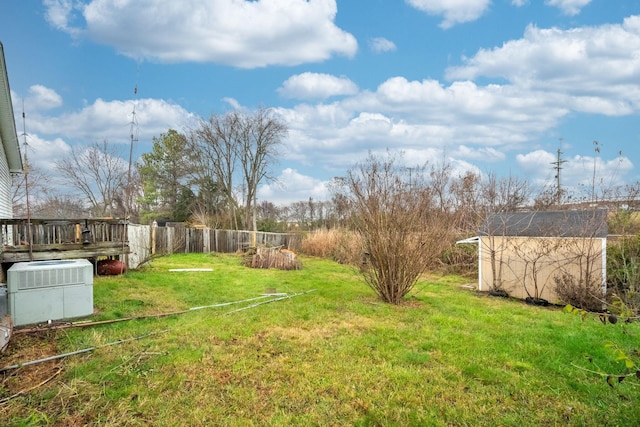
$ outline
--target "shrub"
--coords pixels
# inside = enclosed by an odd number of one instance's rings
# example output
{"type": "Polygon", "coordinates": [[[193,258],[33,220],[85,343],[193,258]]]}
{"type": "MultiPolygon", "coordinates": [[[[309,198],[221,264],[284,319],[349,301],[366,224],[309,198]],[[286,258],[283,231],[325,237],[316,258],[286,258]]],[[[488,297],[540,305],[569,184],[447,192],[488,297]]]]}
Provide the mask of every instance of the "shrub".
{"type": "Polygon", "coordinates": [[[623,237],[622,239],[609,245],[607,249],[607,276],[610,290],[613,296],[610,306],[610,310],[626,317],[632,317],[640,315],[640,236],[623,237]]]}
{"type": "Polygon", "coordinates": [[[609,244],[607,248],[607,275],[609,286],[614,293],[618,295],[625,295],[628,291],[636,292],[640,292],[640,236],[634,236],[630,237],[625,237],[615,242],[609,244]]]}
{"type": "Polygon", "coordinates": [[[564,303],[589,311],[602,311],[605,302],[602,295],[602,284],[591,281],[579,280],[569,273],[564,272],[555,276],[554,280],[557,294],[564,303]]]}
{"type": "Polygon", "coordinates": [[[446,274],[457,274],[467,276],[476,275],[478,270],[478,249],[477,245],[463,244],[465,245],[453,245],[445,249],[442,254],[441,259],[445,275],[446,274]]]}
{"type": "Polygon", "coordinates": [[[420,276],[438,263],[441,253],[448,244],[451,233],[451,228],[437,202],[437,191],[429,186],[421,167],[414,175],[411,169],[398,165],[394,156],[388,153],[387,158],[370,154],[365,162],[349,170],[342,187],[336,189],[349,202],[353,210],[352,223],[353,229],[361,239],[364,257],[360,265],[360,271],[366,284],[372,288],[383,301],[398,305],[415,285],[420,276]]]}

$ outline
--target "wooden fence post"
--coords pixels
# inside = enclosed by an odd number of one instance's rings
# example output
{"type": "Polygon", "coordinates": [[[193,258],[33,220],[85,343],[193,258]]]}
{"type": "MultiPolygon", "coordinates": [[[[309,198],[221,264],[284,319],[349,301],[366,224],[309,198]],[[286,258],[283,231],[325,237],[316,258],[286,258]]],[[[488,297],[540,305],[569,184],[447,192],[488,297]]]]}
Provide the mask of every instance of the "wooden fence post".
{"type": "Polygon", "coordinates": [[[156,238],[157,228],[158,226],[157,221],[154,220],[151,226],[151,248],[150,246],[151,253],[153,256],[156,252],[156,238]]]}
{"type": "Polygon", "coordinates": [[[204,228],[203,231],[203,252],[206,253],[210,253],[211,251],[210,233],[210,229],[208,228],[204,228]]]}
{"type": "Polygon", "coordinates": [[[167,252],[171,255],[174,251],[173,252],[173,247],[174,227],[166,227],[167,239],[167,252]]]}

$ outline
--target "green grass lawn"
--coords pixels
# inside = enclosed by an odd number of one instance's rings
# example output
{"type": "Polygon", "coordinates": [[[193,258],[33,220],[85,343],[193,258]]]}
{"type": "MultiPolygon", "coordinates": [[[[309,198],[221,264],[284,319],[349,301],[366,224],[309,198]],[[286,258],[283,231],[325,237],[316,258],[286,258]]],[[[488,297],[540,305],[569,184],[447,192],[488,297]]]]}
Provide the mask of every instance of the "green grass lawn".
{"type": "Polygon", "coordinates": [[[242,267],[238,256],[191,254],[155,259],[150,268],[120,277],[96,277],[94,284],[95,320],[158,314],[257,297],[270,288],[291,294],[310,290],[314,292],[238,311],[252,302],[189,311],[185,314],[56,331],[36,336],[18,335],[0,364],[14,363],[27,346],[53,345],[58,354],[151,334],[140,339],[5,373],[0,388],[0,399],[15,392],[14,384],[37,369],[61,369],[51,380],[0,405],[0,425],[232,426],[329,425],[383,426],[438,425],[472,426],[589,425],[633,426],[640,420],[640,381],[630,378],[610,388],[604,378],[592,372],[623,373],[625,368],[606,344],[612,342],[629,354],[638,347],[639,324],[602,325],[595,317],[584,321],[557,308],[536,307],[463,289],[464,278],[434,276],[419,284],[405,304],[398,306],[383,304],[349,267],[324,260],[304,258],[302,271],[259,270],[242,267]],[[168,272],[171,268],[211,267],[213,272],[168,272]]]}

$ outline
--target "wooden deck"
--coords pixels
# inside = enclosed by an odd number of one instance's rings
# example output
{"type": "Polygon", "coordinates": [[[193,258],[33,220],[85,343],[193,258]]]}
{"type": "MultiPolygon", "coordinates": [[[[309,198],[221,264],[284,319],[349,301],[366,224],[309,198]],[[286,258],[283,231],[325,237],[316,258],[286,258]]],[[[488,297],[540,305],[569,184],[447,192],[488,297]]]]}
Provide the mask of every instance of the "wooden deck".
{"type": "Polygon", "coordinates": [[[127,231],[127,224],[125,220],[103,219],[71,219],[67,220],[51,219],[0,219],[0,234],[3,244],[0,253],[0,263],[10,263],[28,261],[74,259],[82,258],[95,260],[99,257],[119,257],[130,253],[127,231]]]}

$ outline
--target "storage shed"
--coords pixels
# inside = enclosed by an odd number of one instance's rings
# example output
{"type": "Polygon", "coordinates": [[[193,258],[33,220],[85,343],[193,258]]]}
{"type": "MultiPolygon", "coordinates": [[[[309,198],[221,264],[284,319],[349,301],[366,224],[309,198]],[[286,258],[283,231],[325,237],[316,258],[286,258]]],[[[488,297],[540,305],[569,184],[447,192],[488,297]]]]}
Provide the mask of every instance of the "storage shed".
{"type": "Polygon", "coordinates": [[[575,292],[588,293],[591,300],[603,298],[606,293],[606,258],[607,214],[606,210],[573,210],[569,211],[544,211],[501,213],[489,215],[484,222],[477,238],[472,239],[478,243],[479,263],[478,290],[502,292],[514,297],[536,302],[565,303],[562,297],[569,287],[575,292]]]}

